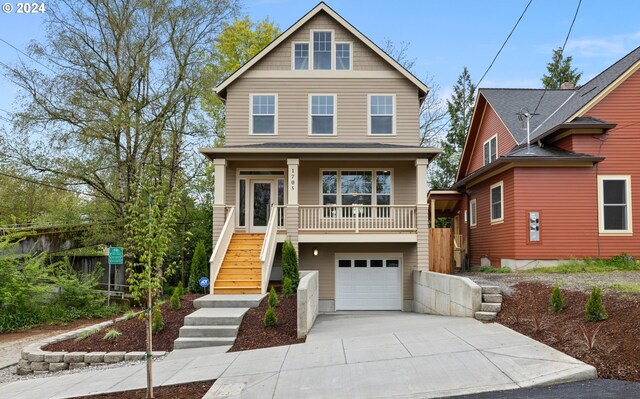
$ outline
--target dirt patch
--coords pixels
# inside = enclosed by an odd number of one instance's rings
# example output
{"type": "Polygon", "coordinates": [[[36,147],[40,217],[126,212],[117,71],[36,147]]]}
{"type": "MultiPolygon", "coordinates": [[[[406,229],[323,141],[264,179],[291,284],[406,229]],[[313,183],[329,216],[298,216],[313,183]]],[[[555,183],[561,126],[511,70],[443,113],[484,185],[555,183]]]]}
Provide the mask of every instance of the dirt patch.
{"type": "MultiPolygon", "coordinates": [[[[146,339],[146,319],[140,319],[136,316],[132,319],[116,323],[80,341],[73,339],[51,344],[42,349],[49,351],[65,351],[70,352],[79,351],[94,352],[103,351],[107,352],[114,351],[145,351],[146,339]],[[110,329],[115,329],[123,334],[115,340],[109,341],[103,339],[105,332],[110,329]]],[[[183,325],[185,316],[195,311],[192,301],[203,294],[188,294],[181,300],[181,308],[176,311],[172,310],[169,301],[160,305],[164,320],[164,329],[160,332],[153,335],[153,351],[172,351],[174,341],[178,338],[179,330],[183,325]]]]}
{"type": "MultiPolygon", "coordinates": [[[[154,388],[153,393],[155,399],[195,398],[200,398],[206,394],[215,381],[214,379],[209,381],[204,381],[154,388]]],[[[77,397],[72,399],[146,399],[146,389],[135,390],[88,396],[77,397]]]]}
{"type": "Polygon", "coordinates": [[[539,283],[526,282],[513,285],[513,294],[504,296],[503,309],[498,315],[496,321],[504,325],[563,352],[595,367],[600,378],[624,380],[640,382],[640,295],[629,295],[607,294],[603,295],[603,302],[609,316],[607,320],[595,323],[587,321],[584,310],[589,294],[581,291],[563,289],[566,308],[557,315],[549,311],[549,303],[552,286],[539,283]],[[595,336],[593,348],[589,350],[588,341],[595,336]]]}
{"type": "Polygon", "coordinates": [[[258,307],[249,309],[244,316],[235,342],[229,352],[294,344],[305,342],[305,338],[297,339],[297,298],[295,294],[288,299],[278,293],[280,303],[276,310],[276,314],[278,321],[277,325],[272,328],[265,328],[263,321],[265,313],[268,307],[268,296],[264,298],[258,307]]]}

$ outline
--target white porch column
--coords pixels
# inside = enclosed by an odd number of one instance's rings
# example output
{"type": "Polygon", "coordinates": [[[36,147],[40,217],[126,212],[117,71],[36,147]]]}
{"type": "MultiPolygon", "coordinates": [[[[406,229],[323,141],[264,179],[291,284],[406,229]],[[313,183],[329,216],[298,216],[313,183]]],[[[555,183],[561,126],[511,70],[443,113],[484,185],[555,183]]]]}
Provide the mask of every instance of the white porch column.
{"type": "Polygon", "coordinates": [[[226,159],[221,159],[217,158],[213,160],[215,175],[214,192],[213,213],[212,234],[213,246],[214,249],[225,222],[226,189],[226,169],[227,163],[226,159]]]}
{"type": "Polygon", "coordinates": [[[427,175],[428,159],[418,159],[415,161],[416,171],[416,198],[417,242],[417,268],[420,270],[429,270],[429,210],[427,197],[429,189],[428,188],[427,175]]]}
{"type": "Polygon", "coordinates": [[[295,158],[287,159],[288,170],[287,181],[287,201],[285,225],[287,233],[287,238],[293,245],[298,253],[299,255],[298,240],[299,216],[299,200],[298,196],[299,188],[299,159],[295,158]]]}

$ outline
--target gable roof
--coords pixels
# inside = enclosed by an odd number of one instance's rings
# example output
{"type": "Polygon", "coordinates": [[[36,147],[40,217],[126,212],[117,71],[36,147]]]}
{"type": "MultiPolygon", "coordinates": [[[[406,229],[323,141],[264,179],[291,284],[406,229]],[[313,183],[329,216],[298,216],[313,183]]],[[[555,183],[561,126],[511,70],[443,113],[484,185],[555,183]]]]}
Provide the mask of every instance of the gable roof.
{"type": "Polygon", "coordinates": [[[426,85],[358,30],[336,12],[323,2],[321,2],[311,10],[285,31],[261,51],[228,77],[215,88],[216,93],[222,97],[226,88],[234,81],[289,37],[303,25],[320,12],[325,12],[337,22],[392,66],[405,77],[413,83],[420,91],[420,98],[423,98],[428,93],[429,89],[426,85]]]}

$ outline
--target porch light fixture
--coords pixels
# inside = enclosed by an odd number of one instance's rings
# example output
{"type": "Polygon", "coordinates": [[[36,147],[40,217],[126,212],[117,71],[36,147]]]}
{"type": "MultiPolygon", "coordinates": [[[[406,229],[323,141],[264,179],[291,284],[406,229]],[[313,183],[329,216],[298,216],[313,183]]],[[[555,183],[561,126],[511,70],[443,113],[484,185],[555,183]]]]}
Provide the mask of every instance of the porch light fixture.
{"type": "Polygon", "coordinates": [[[318,256],[318,249],[316,248],[313,249],[313,254],[314,256],[318,256]]]}

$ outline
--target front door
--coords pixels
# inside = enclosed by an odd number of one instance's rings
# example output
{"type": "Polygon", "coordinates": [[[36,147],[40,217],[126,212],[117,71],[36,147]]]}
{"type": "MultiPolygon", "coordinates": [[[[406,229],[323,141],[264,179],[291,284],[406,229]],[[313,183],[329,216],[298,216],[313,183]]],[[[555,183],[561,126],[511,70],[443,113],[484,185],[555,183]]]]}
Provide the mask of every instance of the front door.
{"type": "Polygon", "coordinates": [[[262,233],[266,232],[267,225],[269,220],[271,204],[273,203],[273,181],[256,181],[252,180],[251,183],[250,219],[250,232],[255,233],[262,233]]]}

